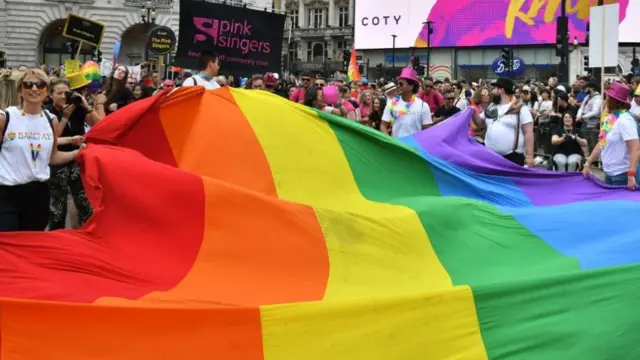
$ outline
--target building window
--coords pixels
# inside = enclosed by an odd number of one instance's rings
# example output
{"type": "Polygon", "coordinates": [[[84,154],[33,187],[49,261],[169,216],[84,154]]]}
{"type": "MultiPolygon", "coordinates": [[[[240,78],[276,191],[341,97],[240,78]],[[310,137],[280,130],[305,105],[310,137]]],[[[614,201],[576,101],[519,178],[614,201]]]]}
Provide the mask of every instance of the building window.
{"type": "Polygon", "coordinates": [[[312,61],[313,59],[312,54],[312,50],[313,44],[310,40],[307,44],[307,61],[312,61]]]}
{"type": "Polygon", "coordinates": [[[315,43],[313,46],[313,60],[316,61],[323,61],[324,59],[324,48],[322,44],[320,43],[315,43]]]}
{"type": "Polygon", "coordinates": [[[291,12],[291,22],[293,26],[294,30],[296,28],[299,28],[299,11],[300,10],[296,9],[291,12]]]}
{"type": "MultiPolygon", "coordinates": [[[[43,36],[44,40],[42,46],[42,56],[39,62],[51,66],[57,67],[64,64],[65,61],[71,59],[71,55],[67,49],[66,43],[70,41],[69,39],[62,36],[64,24],[64,20],[57,21],[44,30],[43,36]]],[[[79,55],[76,59],[84,62],[92,59],[92,47],[87,44],[83,44],[82,48],[79,55]]]]}
{"type": "Polygon", "coordinates": [[[349,19],[348,7],[340,7],[339,10],[339,26],[341,27],[345,27],[349,25],[348,17],[349,19]]]}
{"type": "Polygon", "coordinates": [[[344,50],[350,50],[348,41],[338,41],[336,44],[334,59],[334,60],[341,59],[344,53],[344,50]]]}
{"type": "Polygon", "coordinates": [[[297,43],[293,42],[290,42],[288,48],[288,58],[289,64],[290,64],[298,60],[297,51],[297,43]]]}
{"type": "Polygon", "coordinates": [[[309,27],[315,28],[319,28],[324,27],[325,24],[323,20],[324,19],[324,15],[325,9],[315,8],[317,9],[310,9],[308,13],[309,23],[309,27]]]}
{"type": "Polygon", "coordinates": [[[344,50],[350,50],[350,46],[348,41],[344,40],[345,41],[338,41],[337,44],[337,49],[335,50],[338,50],[342,52],[344,50]]]}

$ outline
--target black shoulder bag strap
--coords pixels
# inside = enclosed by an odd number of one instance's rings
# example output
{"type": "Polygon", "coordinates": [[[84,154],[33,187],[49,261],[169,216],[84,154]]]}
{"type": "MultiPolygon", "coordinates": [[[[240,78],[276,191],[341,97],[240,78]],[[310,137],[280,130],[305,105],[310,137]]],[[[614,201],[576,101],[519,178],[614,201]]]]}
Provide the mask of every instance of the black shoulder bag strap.
{"type": "Polygon", "coordinates": [[[51,128],[54,132],[55,134],[55,129],[53,127],[52,120],[53,120],[48,111],[44,109],[42,110],[51,128]]]}
{"type": "Polygon", "coordinates": [[[4,112],[5,116],[5,124],[2,132],[2,136],[0,139],[0,152],[4,141],[4,137],[7,131],[10,119],[9,112],[5,110],[4,112]]]}
{"type": "Polygon", "coordinates": [[[505,116],[510,115],[514,115],[517,117],[515,131],[515,136],[512,153],[516,151],[518,147],[520,130],[521,122],[520,115],[520,111],[522,108],[522,106],[518,106],[517,108],[512,108],[510,109],[505,113],[501,116],[500,116],[495,120],[499,121],[505,116]]]}
{"type": "Polygon", "coordinates": [[[521,130],[520,127],[521,126],[520,111],[522,107],[519,107],[517,110],[509,111],[504,115],[506,115],[511,113],[512,114],[516,115],[517,118],[515,130],[515,138],[512,152],[516,152],[519,142],[519,135],[521,130]]]}

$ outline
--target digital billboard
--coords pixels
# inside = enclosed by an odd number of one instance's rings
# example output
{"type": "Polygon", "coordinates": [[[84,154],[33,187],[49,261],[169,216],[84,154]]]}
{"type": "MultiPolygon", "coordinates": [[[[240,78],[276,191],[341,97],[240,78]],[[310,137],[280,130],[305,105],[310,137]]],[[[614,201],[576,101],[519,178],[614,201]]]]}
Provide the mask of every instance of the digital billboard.
{"type": "MultiPolygon", "coordinates": [[[[393,35],[396,35],[395,44],[396,48],[427,47],[427,20],[433,22],[433,31],[430,37],[431,47],[456,47],[552,44],[556,42],[556,19],[560,14],[560,0],[367,0],[357,0],[355,18],[355,45],[357,49],[370,49],[391,48],[393,44],[393,35]]],[[[617,0],[620,5],[619,41],[626,43],[640,43],[640,32],[637,27],[640,11],[640,0],[617,0]]],[[[584,42],[590,6],[597,4],[597,0],[567,0],[567,14],[569,18],[570,42],[576,37],[580,42],[584,42]]],[[[613,2],[605,0],[605,5],[613,2]]]]}

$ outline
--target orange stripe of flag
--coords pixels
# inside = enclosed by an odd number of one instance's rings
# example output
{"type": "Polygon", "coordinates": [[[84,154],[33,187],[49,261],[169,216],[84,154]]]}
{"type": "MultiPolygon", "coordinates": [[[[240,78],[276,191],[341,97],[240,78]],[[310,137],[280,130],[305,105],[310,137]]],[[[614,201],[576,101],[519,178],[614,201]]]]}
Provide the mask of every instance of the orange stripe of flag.
{"type": "MultiPolygon", "coordinates": [[[[275,195],[275,186],[269,165],[259,142],[244,115],[236,105],[232,96],[225,90],[205,93],[200,103],[191,104],[195,108],[200,107],[194,117],[187,143],[183,143],[181,149],[174,149],[179,167],[194,173],[210,175],[203,178],[205,191],[205,230],[202,245],[194,265],[185,278],[174,288],[166,292],[155,292],[132,304],[140,306],[165,306],[169,304],[177,306],[204,307],[214,304],[229,305],[229,311],[238,307],[253,314],[249,317],[255,321],[240,324],[242,336],[236,340],[234,331],[225,336],[225,341],[211,353],[209,348],[200,349],[218,358],[233,360],[262,360],[262,337],[259,311],[256,305],[291,302],[321,300],[324,294],[329,273],[329,262],[324,235],[312,208],[279,200],[275,195]],[[237,349],[236,344],[243,344],[243,349],[237,349]]],[[[178,115],[190,113],[181,107],[161,109],[161,117],[171,145],[180,144],[180,131],[170,132],[178,115]]],[[[131,303],[121,299],[102,299],[102,304],[125,305],[131,303]]],[[[214,322],[211,331],[218,331],[214,322]]]]}
{"type": "Polygon", "coordinates": [[[0,326],[2,330],[2,346],[0,356],[3,360],[35,360],[54,359],[77,360],[100,359],[137,360],[187,359],[192,360],[228,359],[263,360],[261,340],[259,312],[253,308],[229,308],[221,307],[193,309],[121,307],[5,300],[0,303],[0,326]]]}

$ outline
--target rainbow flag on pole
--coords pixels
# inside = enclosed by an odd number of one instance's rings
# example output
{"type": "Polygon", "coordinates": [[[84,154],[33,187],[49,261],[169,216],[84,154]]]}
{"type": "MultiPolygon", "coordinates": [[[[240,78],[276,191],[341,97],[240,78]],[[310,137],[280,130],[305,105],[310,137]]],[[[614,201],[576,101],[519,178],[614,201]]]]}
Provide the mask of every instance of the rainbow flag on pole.
{"type": "Polygon", "coordinates": [[[188,87],[135,102],[103,119],[87,135],[89,146],[79,154],[84,183],[95,214],[81,231],[0,233],[0,356],[3,360],[172,359],[276,360],[501,359],[640,359],[640,313],[636,311],[640,295],[640,228],[636,220],[640,210],[640,192],[607,186],[577,173],[557,173],[519,167],[467,138],[470,110],[400,141],[352,121],[297,104],[267,92],[228,88],[206,91],[201,87],[188,87]]]}
{"type": "Polygon", "coordinates": [[[359,69],[357,61],[356,50],[355,46],[352,46],[351,55],[349,64],[348,68],[347,77],[348,82],[349,82],[362,79],[359,69]]]}

